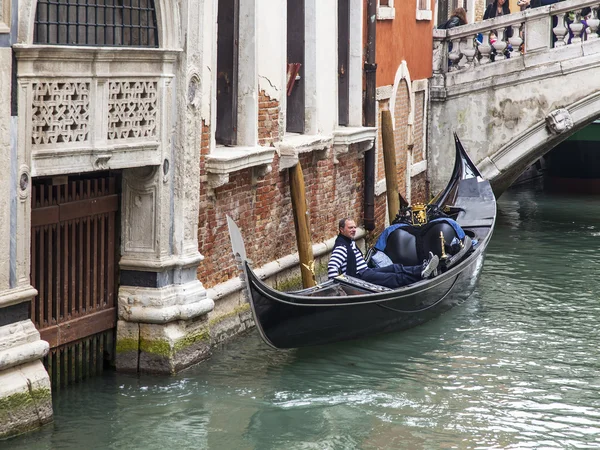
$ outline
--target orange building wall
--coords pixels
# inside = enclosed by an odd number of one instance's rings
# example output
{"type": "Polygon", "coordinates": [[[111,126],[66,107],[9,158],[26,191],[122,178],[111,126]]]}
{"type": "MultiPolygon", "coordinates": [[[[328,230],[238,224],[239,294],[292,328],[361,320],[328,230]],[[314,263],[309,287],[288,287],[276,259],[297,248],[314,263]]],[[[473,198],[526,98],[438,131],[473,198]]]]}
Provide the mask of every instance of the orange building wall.
{"type": "MultiPolygon", "coordinates": [[[[416,0],[396,0],[394,4],[396,17],[392,20],[377,20],[376,61],[378,65],[377,76],[377,86],[384,86],[393,84],[396,72],[402,60],[406,61],[410,72],[411,80],[430,78],[432,74],[432,61],[433,45],[432,32],[434,21],[416,21],[416,0]]],[[[432,0],[431,7],[433,12],[434,5],[432,0]]],[[[365,47],[366,45],[366,28],[365,30],[365,47]]],[[[364,6],[366,12],[366,0],[364,6]]]]}

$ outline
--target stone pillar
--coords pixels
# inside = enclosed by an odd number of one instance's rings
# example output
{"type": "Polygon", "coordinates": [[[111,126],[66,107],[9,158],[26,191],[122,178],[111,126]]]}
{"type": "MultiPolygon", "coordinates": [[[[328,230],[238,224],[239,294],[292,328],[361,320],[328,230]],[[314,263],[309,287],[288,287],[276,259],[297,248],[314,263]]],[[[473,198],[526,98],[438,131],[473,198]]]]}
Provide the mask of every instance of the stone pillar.
{"type": "Polygon", "coordinates": [[[171,178],[164,166],[124,170],[123,174],[122,251],[119,296],[116,366],[118,370],[154,373],[174,373],[211,355],[207,315],[214,307],[213,301],[207,298],[205,289],[197,278],[196,273],[201,257],[197,250],[188,256],[175,254],[173,236],[173,196],[171,178]]]}
{"type": "MultiPolygon", "coordinates": [[[[17,155],[17,111],[11,111],[12,48],[0,45],[0,77],[3,81],[0,85],[0,164],[3,169],[0,173],[0,219],[0,308],[0,439],[36,428],[52,420],[52,409],[50,379],[40,360],[48,353],[48,342],[40,340],[40,335],[29,318],[29,304],[36,294],[29,280],[30,248],[30,179],[28,165],[23,155],[17,155]]],[[[0,7],[0,43],[8,43],[10,31],[10,2],[4,2],[0,7]]]]}

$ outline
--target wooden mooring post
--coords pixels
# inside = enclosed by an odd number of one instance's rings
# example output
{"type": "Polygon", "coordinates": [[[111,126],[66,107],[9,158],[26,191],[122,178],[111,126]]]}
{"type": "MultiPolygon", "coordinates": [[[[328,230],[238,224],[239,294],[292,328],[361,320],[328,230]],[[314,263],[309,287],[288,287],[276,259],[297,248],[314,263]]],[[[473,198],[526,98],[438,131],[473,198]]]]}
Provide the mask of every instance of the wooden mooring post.
{"type": "Polygon", "coordinates": [[[306,196],[304,179],[300,161],[295,166],[289,169],[290,184],[290,188],[294,218],[302,279],[303,287],[308,288],[316,285],[314,269],[314,259],[310,231],[310,222],[306,204],[306,196]]]}
{"type": "Polygon", "coordinates": [[[397,173],[395,147],[393,128],[391,113],[389,110],[383,110],[381,114],[383,152],[386,182],[386,190],[388,206],[389,221],[392,223],[399,211],[400,205],[397,178],[397,173]]]}

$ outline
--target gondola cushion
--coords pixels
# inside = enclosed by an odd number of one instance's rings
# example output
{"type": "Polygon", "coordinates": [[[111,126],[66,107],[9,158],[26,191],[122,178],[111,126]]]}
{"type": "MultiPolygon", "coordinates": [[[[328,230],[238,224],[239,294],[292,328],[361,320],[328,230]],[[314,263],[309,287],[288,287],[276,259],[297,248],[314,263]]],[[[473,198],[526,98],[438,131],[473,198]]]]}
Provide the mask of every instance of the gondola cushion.
{"type": "Polygon", "coordinates": [[[442,256],[442,242],[439,235],[443,232],[445,245],[449,245],[454,237],[463,240],[465,235],[463,230],[454,220],[446,218],[440,218],[432,221],[422,226],[414,226],[406,224],[394,224],[384,230],[374,247],[377,250],[385,253],[393,263],[407,265],[417,265],[422,263],[427,257],[430,251],[439,256],[442,256]]]}

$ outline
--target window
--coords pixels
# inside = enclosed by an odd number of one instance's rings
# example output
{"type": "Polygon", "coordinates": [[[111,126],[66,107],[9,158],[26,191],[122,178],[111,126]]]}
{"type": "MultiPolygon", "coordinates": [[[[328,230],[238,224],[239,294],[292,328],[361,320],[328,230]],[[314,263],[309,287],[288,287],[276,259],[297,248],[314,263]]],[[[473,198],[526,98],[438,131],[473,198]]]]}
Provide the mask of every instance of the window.
{"type": "Polygon", "coordinates": [[[430,8],[431,0],[416,0],[417,4],[416,5],[416,20],[432,20],[432,12],[430,8]]]}
{"type": "Polygon", "coordinates": [[[219,0],[217,21],[218,25],[217,48],[217,87],[216,124],[215,137],[217,144],[230,145],[236,145],[237,110],[237,106],[238,40],[238,0],[219,0]]]}
{"type": "Polygon", "coordinates": [[[347,126],[349,123],[349,75],[348,77],[350,57],[349,51],[350,27],[350,13],[349,0],[339,0],[338,3],[338,124],[341,126],[347,126]]]}
{"type": "Polygon", "coordinates": [[[391,20],[395,18],[394,0],[379,0],[377,10],[377,20],[391,20]]]}
{"type": "Polygon", "coordinates": [[[305,4],[304,0],[287,0],[287,60],[288,70],[286,120],[286,132],[304,133],[305,127],[305,87],[304,74],[305,40],[305,4]]]}
{"type": "Polygon", "coordinates": [[[66,45],[114,46],[158,47],[158,37],[155,10],[153,0],[38,0],[37,5],[34,32],[34,43],[39,44],[66,45]]]}

